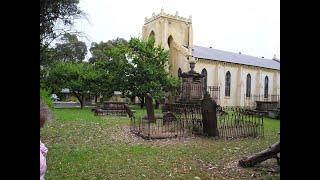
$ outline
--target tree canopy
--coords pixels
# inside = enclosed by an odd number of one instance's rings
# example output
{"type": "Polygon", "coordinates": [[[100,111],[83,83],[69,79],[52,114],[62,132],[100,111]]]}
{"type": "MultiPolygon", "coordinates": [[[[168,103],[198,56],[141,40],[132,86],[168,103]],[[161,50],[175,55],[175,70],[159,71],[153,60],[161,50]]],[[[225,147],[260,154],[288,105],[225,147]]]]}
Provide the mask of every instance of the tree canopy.
{"type": "MultiPolygon", "coordinates": [[[[51,40],[56,39],[59,35],[57,31],[55,29],[56,24],[59,22],[63,25],[67,26],[72,25],[73,25],[74,19],[78,18],[83,17],[84,14],[85,13],[78,8],[79,0],[40,0],[40,43],[43,47],[47,47],[51,40]]],[[[64,30],[61,31],[64,32],[64,30]]]]}
{"type": "Polygon", "coordinates": [[[95,70],[92,64],[83,62],[84,63],[66,62],[61,62],[53,64],[49,71],[49,75],[47,76],[45,81],[47,86],[54,92],[60,92],[62,88],[67,88],[76,96],[80,103],[82,109],[84,100],[90,91],[95,91],[96,86],[100,86],[97,82],[99,79],[101,74],[99,71],[95,70]]]}
{"type": "MultiPolygon", "coordinates": [[[[112,96],[114,91],[121,91],[124,96],[131,98],[137,96],[141,102],[142,107],[144,104],[144,97],[145,93],[150,93],[157,102],[162,99],[166,90],[172,90],[177,89],[180,85],[180,79],[170,76],[167,70],[168,52],[160,46],[156,46],[153,37],[146,41],[142,41],[137,38],[131,38],[129,42],[119,38],[106,43],[102,42],[95,44],[95,52],[97,52],[95,61],[89,62],[83,62],[79,60],[63,61],[58,61],[49,68],[48,75],[45,79],[45,84],[55,91],[61,91],[62,88],[69,88],[72,93],[76,96],[82,105],[84,97],[89,93],[96,95],[102,95],[107,98],[112,96]]],[[[70,36],[68,41],[77,42],[75,37],[70,36]]],[[[66,60],[72,58],[64,58],[66,60]]]]}
{"type": "Polygon", "coordinates": [[[87,53],[87,47],[85,43],[81,41],[80,42],[75,34],[71,34],[67,33],[61,38],[61,42],[63,43],[56,43],[55,52],[55,56],[53,57],[57,60],[62,61],[69,61],[80,62],[84,60],[87,53]]]}
{"type": "Polygon", "coordinates": [[[146,41],[142,41],[137,38],[131,38],[128,45],[129,49],[128,57],[131,62],[133,68],[131,69],[128,77],[127,92],[131,93],[131,95],[138,97],[142,103],[143,107],[144,97],[145,93],[149,93],[153,96],[155,100],[159,100],[164,97],[164,93],[166,89],[178,87],[180,82],[178,78],[169,75],[167,68],[168,56],[168,51],[164,50],[161,46],[156,46],[154,38],[150,38],[146,41]]]}
{"type": "Polygon", "coordinates": [[[92,63],[93,63],[100,60],[108,60],[111,58],[110,53],[107,53],[107,51],[118,46],[127,46],[128,42],[125,39],[121,38],[118,37],[118,38],[104,42],[101,41],[100,43],[93,42],[91,45],[90,49],[89,49],[92,55],[92,57],[88,60],[92,63]]]}
{"type": "Polygon", "coordinates": [[[54,49],[49,46],[53,41],[67,33],[71,33],[71,28],[74,22],[77,18],[81,18],[85,17],[85,13],[79,8],[78,3],[79,5],[79,0],[40,0],[40,65],[43,67],[49,66],[55,60],[54,56],[54,49]]]}

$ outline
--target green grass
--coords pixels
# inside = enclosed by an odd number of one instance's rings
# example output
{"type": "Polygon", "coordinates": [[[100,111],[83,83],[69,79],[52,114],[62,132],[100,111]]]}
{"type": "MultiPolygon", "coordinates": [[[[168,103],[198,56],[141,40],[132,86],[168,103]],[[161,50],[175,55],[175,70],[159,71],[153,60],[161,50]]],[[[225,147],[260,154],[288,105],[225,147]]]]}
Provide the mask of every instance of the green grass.
{"type": "MultiPolygon", "coordinates": [[[[55,120],[46,124],[41,131],[41,140],[49,149],[47,160],[48,169],[46,175],[46,179],[193,179],[196,177],[203,179],[224,179],[250,179],[253,173],[260,178],[279,179],[279,173],[268,174],[267,169],[271,166],[275,166],[275,162],[271,160],[254,168],[241,168],[229,166],[237,162],[240,158],[262,150],[279,140],[280,122],[276,120],[265,118],[264,122],[265,130],[265,137],[261,139],[246,138],[242,139],[228,140],[200,137],[196,138],[147,141],[137,137],[124,130],[129,124],[129,118],[125,117],[104,117],[94,116],[90,109],[54,109],[55,120]]],[[[136,111],[136,116],[139,117],[146,115],[145,109],[141,109],[134,107],[136,111]]],[[[156,110],[155,113],[160,113],[160,110],[156,110]]]]}

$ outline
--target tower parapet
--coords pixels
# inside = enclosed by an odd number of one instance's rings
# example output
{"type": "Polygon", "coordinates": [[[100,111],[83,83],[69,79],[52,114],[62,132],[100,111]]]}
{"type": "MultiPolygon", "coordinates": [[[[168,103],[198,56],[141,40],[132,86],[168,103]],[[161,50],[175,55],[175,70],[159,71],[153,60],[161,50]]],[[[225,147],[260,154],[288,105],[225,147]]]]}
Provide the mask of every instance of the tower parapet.
{"type": "Polygon", "coordinates": [[[146,16],[145,21],[145,25],[161,17],[165,17],[171,19],[177,20],[179,21],[183,21],[187,23],[192,23],[192,17],[190,14],[189,18],[185,18],[185,17],[178,16],[178,12],[177,11],[175,15],[173,15],[165,13],[163,9],[162,8],[160,13],[156,15],[154,12],[152,15],[152,17],[148,18],[146,16]]]}

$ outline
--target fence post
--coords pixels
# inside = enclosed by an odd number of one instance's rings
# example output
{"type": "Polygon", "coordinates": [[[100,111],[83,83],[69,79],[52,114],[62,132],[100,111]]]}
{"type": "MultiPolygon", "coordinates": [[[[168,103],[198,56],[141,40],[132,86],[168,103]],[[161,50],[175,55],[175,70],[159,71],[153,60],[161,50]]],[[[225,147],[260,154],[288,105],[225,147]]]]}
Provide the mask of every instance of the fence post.
{"type": "Polygon", "coordinates": [[[211,99],[209,94],[207,91],[204,95],[204,97],[201,103],[203,127],[203,132],[205,135],[212,136],[218,136],[217,123],[217,119],[216,110],[217,106],[216,102],[212,99],[211,99]]]}

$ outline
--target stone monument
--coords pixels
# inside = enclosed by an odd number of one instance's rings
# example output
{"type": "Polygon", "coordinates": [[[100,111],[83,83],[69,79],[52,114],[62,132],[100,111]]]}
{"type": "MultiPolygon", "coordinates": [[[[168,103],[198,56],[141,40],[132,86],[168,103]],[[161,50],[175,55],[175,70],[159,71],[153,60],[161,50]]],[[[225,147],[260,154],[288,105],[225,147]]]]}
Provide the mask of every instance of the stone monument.
{"type": "Polygon", "coordinates": [[[194,70],[196,61],[192,60],[190,62],[190,71],[182,73],[180,76],[182,80],[181,94],[179,99],[178,102],[182,102],[195,103],[200,102],[203,97],[205,91],[204,90],[204,75],[198,73],[194,70]]]}

